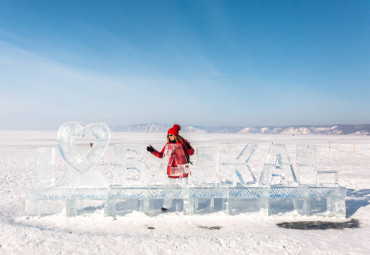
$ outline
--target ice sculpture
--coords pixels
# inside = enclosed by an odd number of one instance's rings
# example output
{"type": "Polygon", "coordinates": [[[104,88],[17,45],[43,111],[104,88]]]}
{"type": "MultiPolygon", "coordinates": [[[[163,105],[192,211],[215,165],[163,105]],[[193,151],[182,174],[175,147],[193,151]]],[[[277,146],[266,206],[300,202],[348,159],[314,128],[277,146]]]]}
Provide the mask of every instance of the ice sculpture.
{"type": "Polygon", "coordinates": [[[317,171],[317,176],[316,185],[319,186],[338,186],[338,175],[337,171],[317,171]]]}
{"type": "Polygon", "coordinates": [[[61,154],[68,165],[65,170],[64,175],[58,186],[71,187],[107,187],[108,183],[95,165],[101,160],[108,146],[111,133],[109,127],[104,123],[94,123],[84,126],[77,122],[69,122],[64,124],[59,128],[57,136],[58,146],[61,154]],[[87,138],[87,144],[82,142],[78,143],[78,139],[83,139],[87,138]]]}
{"type": "Polygon", "coordinates": [[[208,213],[220,210],[222,210],[225,203],[222,203],[222,197],[227,197],[227,190],[222,191],[218,186],[219,182],[220,182],[218,158],[218,146],[198,146],[194,148],[195,152],[195,158],[193,161],[195,166],[189,178],[191,188],[186,189],[186,194],[190,197],[184,203],[184,213],[189,214],[197,214],[208,213]]]}
{"type": "Polygon", "coordinates": [[[195,148],[195,169],[192,173],[191,177],[192,183],[199,185],[216,185],[219,181],[218,151],[218,147],[214,146],[199,146],[195,148]]]}
{"type": "Polygon", "coordinates": [[[151,174],[149,170],[149,166],[145,163],[144,156],[146,152],[147,154],[146,147],[142,145],[124,144],[116,144],[113,146],[114,150],[114,156],[115,160],[114,165],[114,173],[113,184],[117,185],[134,186],[146,185],[150,184],[151,174]]]}
{"type": "Polygon", "coordinates": [[[220,172],[221,180],[221,184],[232,185],[240,185],[255,184],[256,180],[248,164],[249,160],[257,148],[257,144],[238,145],[234,144],[221,144],[218,155],[219,157],[220,172]]]}
{"type": "Polygon", "coordinates": [[[106,214],[110,216],[123,215],[130,212],[144,210],[144,201],[147,194],[147,187],[154,182],[153,175],[150,170],[149,167],[145,161],[145,156],[147,152],[145,146],[136,144],[116,144],[113,146],[114,150],[114,173],[113,182],[108,192],[108,198],[106,206],[106,214]]]}
{"type": "Polygon", "coordinates": [[[223,211],[229,214],[229,187],[240,185],[249,185],[255,183],[255,179],[247,163],[258,146],[254,144],[243,145],[227,144],[223,144],[218,146],[201,146],[195,148],[196,154],[196,170],[193,179],[195,176],[197,187],[190,187],[190,195],[188,203],[187,213],[197,213],[197,214],[223,211]]]}
{"type": "Polygon", "coordinates": [[[268,186],[277,185],[283,185],[288,186],[297,185],[297,180],[293,168],[291,164],[290,159],[287,153],[285,145],[279,144],[271,144],[268,150],[268,153],[265,159],[264,165],[259,181],[259,185],[263,186],[270,185],[268,186]]]}
{"type": "Polygon", "coordinates": [[[55,148],[48,147],[44,147],[42,148],[38,148],[36,152],[36,166],[34,174],[34,186],[38,188],[42,188],[51,187],[55,185],[55,174],[54,170],[55,156],[55,148]]]}
{"type": "Polygon", "coordinates": [[[67,217],[105,208],[105,214],[111,216],[122,215],[134,211],[141,211],[149,215],[161,213],[161,208],[165,203],[170,210],[187,214],[200,214],[218,212],[233,215],[243,213],[254,213],[268,215],[285,213],[293,211],[302,215],[345,216],[345,205],[346,189],[338,185],[338,176],[336,171],[317,171],[315,156],[316,150],[315,146],[297,146],[297,165],[300,171],[299,186],[285,146],[276,144],[270,146],[265,159],[265,163],[257,185],[248,164],[251,157],[257,148],[256,144],[241,145],[225,144],[214,146],[203,146],[195,147],[194,168],[188,162],[185,154],[180,145],[174,144],[167,145],[162,159],[155,158],[146,151],[144,145],[126,144],[114,144],[113,181],[109,187],[97,166],[102,159],[109,142],[110,132],[106,124],[101,123],[84,126],[76,122],[70,122],[61,126],[58,132],[58,140],[60,153],[67,163],[67,168],[61,181],[55,186],[54,167],[55,150],[51,148],[39,148],[36,153],[37,157],[34,183],[34,187],[26,191],[26,215],[45,215],[65,211],[67,217]],[[315,184],[305,175],[317,172],[315,184]],[[168,178],[169,175],[180,178],[168,178]]]}
{"type": "Polygon", "coordinates": [[[316,146],[312,145],[297,145],[296,152],[296,160],[298,171],[299,180],[299,184],[315,185],[316,183],[316,177],[317,173],[316,164],[316,154],[317,150],[316,146]]]}
{"type": "Polygon", "coordinates": [[[27,215],[36,215],[40,216],[60,212],[65,209],[66,215],[71,216],[75,215],[79,212],[83,213],[88,208],[101,208],[107,198],[108,184],[104,177],[100,172],[96,166],[99,160],[101,160],[108,145],[110,136],[110,131],[108,126],[103,123],[97,123],[84,126],[76,122],[69,122],[62,125],[58,131],[58,142],[59,150],[63,159],[68,163],[61,181],[55,186],[54,167],[54,162],[55,148],[42,148],[37,150],[36,154],[37,156],[34,187],[27,190],[26,195],[25,211],[27,215]]]}

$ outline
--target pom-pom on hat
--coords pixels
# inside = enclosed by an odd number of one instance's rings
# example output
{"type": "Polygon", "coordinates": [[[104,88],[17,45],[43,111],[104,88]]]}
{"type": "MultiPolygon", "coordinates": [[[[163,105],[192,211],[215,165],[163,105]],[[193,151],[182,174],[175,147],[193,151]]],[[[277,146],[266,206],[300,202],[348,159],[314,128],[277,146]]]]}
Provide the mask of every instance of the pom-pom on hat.
{"type": "Polygon", "coordinates": [[[174,124],[173,127],[168,130],[168,134],[176,135],[176,137],[181,129],[180,125],[176,124],[174,124]]]}

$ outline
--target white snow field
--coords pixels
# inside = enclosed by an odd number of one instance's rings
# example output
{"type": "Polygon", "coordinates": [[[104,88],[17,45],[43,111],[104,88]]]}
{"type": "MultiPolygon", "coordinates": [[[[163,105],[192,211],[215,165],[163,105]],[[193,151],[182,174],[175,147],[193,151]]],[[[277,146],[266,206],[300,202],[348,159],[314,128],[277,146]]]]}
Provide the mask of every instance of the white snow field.
{"type": "MultiPolygon", "coordinates": [[[[0,254],[337,254],[370,254],[370,136],[304,136],[270,135],[216,134],[183,134],[193,145],[216,144],[221,142],[238,143],[258,142],[259,146],[249,164],[257,178],[262,170],[263,160],[268,146],[271,142],[286,144],[291,159],[294,165],[296,144],[312,144],[318,147],[318,168],[322,170],[336,170],[339,174],[339,184],[348,188],[347,207],[347,219],[341,219],[299,216],[294,213],[270,217],[245,215],[229,216],[222,214],[215,214],[191,216],[172,213],[164,213],[154,218],[138,213],[113,218],[104,216],[103,208],[85,215],[68,218],[61,214],[42,217],[25,217],[24,211],[25,190],[32,185],[33,173],[35,162],[35,148],[43,146],[56,146],[56,132],[0,131],[0,254]],[[345,221],[354,218],[360,220],[360,228],[337,230],[296,230],[279,228],[275,224],[286,221],[318,220],[333,221],[345,221]],[[207,227],[220,227],[220,229],[207,229],[207,227]]],[[[113,133],[111,143],[139,143],[145,146],[151,144],[159,150],[165,143],[165,134],[141,133],[113,133]]],[[[112,179],[113,170],[112,163],[112,151],[110,146],[104,158],[100,163],[108,180],[112,179]]],[[[58,154],[56,166],[56,179],[60,178],[62,169],[65,164],[58,154]]]]}

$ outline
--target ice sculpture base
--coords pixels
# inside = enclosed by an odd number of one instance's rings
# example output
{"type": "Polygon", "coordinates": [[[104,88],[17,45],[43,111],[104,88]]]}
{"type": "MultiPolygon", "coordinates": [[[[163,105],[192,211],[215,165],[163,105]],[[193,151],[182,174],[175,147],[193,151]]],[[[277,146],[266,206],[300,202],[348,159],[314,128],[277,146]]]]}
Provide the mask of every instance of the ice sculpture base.
{"type": "Polygon", "coordinates": [[[343,187],[320,187],[302,186],[294,187],[276,186],[272,187],[250,186],[223,187],[219,186],[183,186],[179,185],[163,186],[130,187],[117,185],[112,185],[109,189],[101,188],[39,188],[29,189],[26,194],[26,216],[41,216],[64,212],[68,217],[87,213],[104,208],[106,216],[124,215],[131,212],[140,211],[152,216],[162,213],[161,208],[167,199],[173,200],[168,212],[177,212],[187,214],[205,214],[217,212],[223,212],[230,215],[244,214],[277,215],[294,212],[301,215],[305,215],[345,217],[346,212],[345,201],[347,190],[343,187]]]}
{"type": "Polygon", "coordinates": [[[73,216],[90,212],[100,208],[104,208],[107,198],[108,188],[60,188],[54,187],[52,188],[32,188],[27,190],[26,193],[25,214],[28,216],[42,216],[64,212],[68,216],[73,216]]]}

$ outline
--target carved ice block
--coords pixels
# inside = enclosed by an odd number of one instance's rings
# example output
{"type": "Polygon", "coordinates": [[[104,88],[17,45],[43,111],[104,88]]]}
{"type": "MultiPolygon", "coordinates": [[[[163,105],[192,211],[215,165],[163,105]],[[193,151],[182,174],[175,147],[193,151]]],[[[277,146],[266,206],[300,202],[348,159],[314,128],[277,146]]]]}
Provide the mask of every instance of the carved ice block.
{"type": "Polygon", "coordinates": [[[266,156],[264,165],[259,181],[259,185],[264,186],[273,186],[278,185],[293,186],[297,185],[297,179],[293,168],[291,164],[290,159],[287,153],[285,145],[279,144],[273,144],[269,147],[267,156],[266,156]]]}
{"type": "Polygon", "coordinates": [[[38,148],[36,152],[36,166],[34,174],[34,187],[38,188],[42,188],[51,187],[55,185],[55,173],[54,169],[55,161],[55,148],[45,147],[41,148],[38,148]]]}
{"type": "Polygon", "coordinates": [[[312,145],[297,145],[296,156],[296,160],[298,171],[299,184],[315,185],[316,183],[316,174],[317,176],[316,167],[316,156],[317,150],[316,146],[312,145]]]}
{"type": "Polygon", "coordinates": [[[149,171],[149,167],[144,160],[144,158],[146,151],[146,147],[142,145],[124,144],[115,144],[114,147],[114,173],[113,184],[117,184],[129,186],[136,186],[140,185],[149,184],[151,175],[149,171]]]}
{"type": "Polygon", "coordinates": [[[222,184],[231,185],[238,185],[255,184],[256,180],[248,164],[249,160],[257,148],[257,144],[238,145],[236,144],[221,144],[218,155],[219,156],[220,174],[222,184]]]}
{"type": "Polygon", "coordinates": [[[317,171],[317,186],[338,186],[338,172],[336,171],[317,171]]]}
{"type": "Polygon", "coordinates": [[[200,185],[205,185],[209,184],[216,185],[219,181],[218,153],[218,148],[215,146],[199,146],[195,148],[196,160],[196,167],[192,173],[191,177],[194,183],[200,185]]]}
{"type": "Polygon", "coordinates": [[[58,185],[64,187],[107,187],[108,183],[97,167],[98,161],[102,159],[108,146],[111,133],[109,127],[104,123],[94,123],[84,126],[77,122],[69,122],[64,124],[59,128],[57,136],[58,145],[61,155],[68,165],[61,180],[58,185]],[[82,149],[79,145],[78,140],[86,138],[89,139],[82,149]]]}

